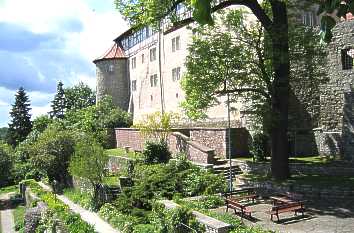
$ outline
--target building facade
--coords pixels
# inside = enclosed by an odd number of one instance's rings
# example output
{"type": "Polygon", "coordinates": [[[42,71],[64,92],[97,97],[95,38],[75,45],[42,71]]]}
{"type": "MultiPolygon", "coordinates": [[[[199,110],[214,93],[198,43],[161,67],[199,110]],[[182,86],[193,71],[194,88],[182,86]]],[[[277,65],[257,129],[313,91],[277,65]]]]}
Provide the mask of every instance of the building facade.
{"type": "MultiPolygon", "coordinates": [[[[188,26],[171,26],[168,22],[164,22],[163,27],[159,32],[148,27],[135,31],[131,29],[125,32],[114,40],[114,45],[101,57],[94,61],[97,68],[97,100],[106,95],[111,95],[116,105],[121,108],[132,113],[134,117],[134,123],[140,120],[146,115],[157,111],[174,112],[183,116],[183,110],[179,104],[186,98],[179,82],[185,71],[184,63],[188,52],[188,46],[192,41],[192,32],[188,26]]],[[[292,115],[289,120],[291,126],[289,140],[293,155],[312,155],[319,154],[340,155],[350,159],[354,159],[354,74],[353,70],[354,42],[354,35],[353,31],[354,25],[351,15],[335,26],[333,40],[328,46],[328,64],[324,69],[328,71],[329,81],[321,86],[317,96],[306,95],[306,90],[301,90],[301,85],[292,87],[292,100],[290,100],[290,111],[292,115]]],[[[221,104],[208,110],[208,122],[226,122],[227,116],[226,98],[220,98],[221,104]]],[[[315,15],[316,8],[310,8],[310,10],[300,12],[299,20],[309,26],[317,26],[321,20],[315,15]]],[[[232,106],[235,110],[231,115],[233,126],[242,127],[246,125],[242,117],[242,103],[237,103],[232,106]]],[[[181,19],[190,17],[190,13],[180,8],[181,19]]]]}

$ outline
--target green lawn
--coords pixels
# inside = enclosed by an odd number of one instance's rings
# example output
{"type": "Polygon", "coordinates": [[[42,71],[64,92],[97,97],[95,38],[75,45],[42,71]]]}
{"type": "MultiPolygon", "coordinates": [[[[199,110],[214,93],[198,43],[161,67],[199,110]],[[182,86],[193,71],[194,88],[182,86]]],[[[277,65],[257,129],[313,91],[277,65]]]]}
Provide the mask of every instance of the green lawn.
{"type": "Polygon", "coordinates": [[[142,157],[141,153],[136,153],[133,151],[128,151],[130,152],[126,153],[125,149],[121,148],[118,148],[114,149],[109,149],[105,150],[105,154],[112,156],[127,157],[127,158],[136,159],[142,158],[142,157]]]}
{"type": "MultiPolygon", "coordinates": [[[[278,182],[280,184],[291,184],[306,185],[310,185],[314,187],[328,187],[337,186],[346,187],[350,187],[354,188],[354,177],[338,176],[331,176],[311,175],[293,175],[292,177],[287,180],[282,182],[278,182]]],[[[270,181],[277,182],[277,181],[272,180],[270,177],[266,176],[257,175],[251,174],[245,174],[244,177],[255,180],[262,181],[270,181]]]]}
{"type": "Polygon", "coordinates": [[[14,209],[13,213],[15,224],[15,230],[18,231],[24,227],[24,217],[26,209],[24,206],[19,205],[19,206],[16,207],[16,209],[14,209]]]}
{"type": "Polygon", "coordinates": [[[3,194],[11,192],[18,192],[18,186],[16,185],[11,185],[13,186],[9,186],[1,188],[0,189],[0,194],[3,194]]]}
{"type": "Polygon", "coordinates": [[[67,188],[66,190],[65,188],[63,192],[64,196],[65,196],[75,203],[86,209],[91,209],[92,205],[90,193],[86,192],[80,192],[79,190],[71,188],[67,188]]]}

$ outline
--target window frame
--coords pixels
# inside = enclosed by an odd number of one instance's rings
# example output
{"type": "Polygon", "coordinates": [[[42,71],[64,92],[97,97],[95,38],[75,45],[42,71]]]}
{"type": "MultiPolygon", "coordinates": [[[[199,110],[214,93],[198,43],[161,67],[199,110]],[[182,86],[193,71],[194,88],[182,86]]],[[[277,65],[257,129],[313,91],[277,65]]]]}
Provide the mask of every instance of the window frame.
{"type": "Polygon", "coordinates": [[[149,52],[150,62],[156,61],[157,57],[156,59],[156,52],[157,54],[156,49],[157,51],[156,47],[154,47],[150,49],[149,52]]]}

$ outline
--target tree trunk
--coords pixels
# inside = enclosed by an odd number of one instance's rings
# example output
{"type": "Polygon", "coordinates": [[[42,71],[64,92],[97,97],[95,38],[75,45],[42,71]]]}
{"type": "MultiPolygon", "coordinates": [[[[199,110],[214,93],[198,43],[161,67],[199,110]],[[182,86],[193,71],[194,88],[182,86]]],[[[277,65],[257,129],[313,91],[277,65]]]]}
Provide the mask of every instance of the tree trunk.
{"type": "Polygon", "coordinates": [[[271,126],[271,140],[272,144],[271,148],[272,152],[271,165],[272,176],[279,181],[289,177],[289,164],[288,160],[289,152],[288,137],[287,133],[288,129],[288,109],[289,87],[289,78],[290,70],[288,36],[288,23],[286,3],[279,1],[272,1],[273,23],[271,37],[272,37],[273,67],[274,75],[271,112],[273,120],[271,126]]]}

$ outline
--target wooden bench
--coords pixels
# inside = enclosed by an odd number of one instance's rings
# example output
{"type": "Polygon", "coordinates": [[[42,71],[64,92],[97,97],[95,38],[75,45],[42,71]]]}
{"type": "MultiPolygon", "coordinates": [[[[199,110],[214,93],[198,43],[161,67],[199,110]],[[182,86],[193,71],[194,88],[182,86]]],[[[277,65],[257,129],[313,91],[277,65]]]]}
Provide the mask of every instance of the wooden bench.
{"type": "Polygon", "coordinates": [[[243,216],[246,216],[251,217],[251,212],[250,208],[238,202],[236,201],[238,200],[229,199],[227,199],[225,200],[226,204],[226,211],[227,213],[229,208],[234,210],[235,214],[237,214],[237,210],[239,210],[241,214],[241,218],[243,218],[243,216]]]}
{"type": "Polygon", "coordinates": [[[250,199],[254,203],[255,200],[258,196],[255,192],[253,188],[247,188],[245,189],[235,190],[230,192],[226,192],[223,194],[226,200],[227,199],[238,200],[238,201],[247,199],[249,201],[250,199]]]}
{"type": "Polygon", "coordinates": [[[304,210],[305,210],[303,202],[291,202],[293,203],[288,203],[275,206],[272,207],[271,211],[267,211],[266,213],[271,215],[271,219],[273,222],[273,216],[276,215],[277,217],[277,221],[279,221],[279,215],[280,213],[291,212],[295,212],[295,214],[296,216],[298,212],[301,212],[303,216],[304,214],[304,210]]]}

